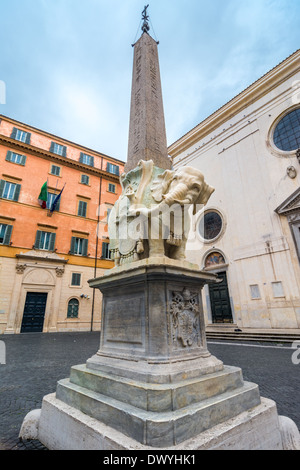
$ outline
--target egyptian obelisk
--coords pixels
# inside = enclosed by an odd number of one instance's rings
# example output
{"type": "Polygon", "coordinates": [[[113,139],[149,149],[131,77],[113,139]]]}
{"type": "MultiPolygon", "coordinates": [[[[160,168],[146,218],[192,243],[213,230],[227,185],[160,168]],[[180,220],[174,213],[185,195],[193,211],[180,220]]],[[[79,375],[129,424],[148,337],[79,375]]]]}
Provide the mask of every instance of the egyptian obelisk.
{"type": "Polygon", "coordinates": [[[134,53],[132,82],[128,150],[127,163],[125,166],[125,173],[135,168],[140,160],[148,161],[152,160],[155,166],[165,169],[171,169],[171,160],[168,156],[164,112],[157,43],[148,33],[149,29],[147,11],[147,6],[142,13],[144,22],[142,28],[143,33],[139,39],[134,45],[134,53]]]}

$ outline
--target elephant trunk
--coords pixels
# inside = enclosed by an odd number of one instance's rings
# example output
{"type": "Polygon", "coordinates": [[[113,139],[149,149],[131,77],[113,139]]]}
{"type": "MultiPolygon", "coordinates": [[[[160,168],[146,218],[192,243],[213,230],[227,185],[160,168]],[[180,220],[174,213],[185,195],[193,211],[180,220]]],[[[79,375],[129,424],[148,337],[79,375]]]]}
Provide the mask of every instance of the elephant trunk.
{"type": "Polygon", "coordinates": [[[169,205],[170,205],[176,201],[184,201],[188,192],[188,188],[186,184],[182,183],[178,183],[174,189],[165,196],[164,197],[164,202],[169,205]]]}

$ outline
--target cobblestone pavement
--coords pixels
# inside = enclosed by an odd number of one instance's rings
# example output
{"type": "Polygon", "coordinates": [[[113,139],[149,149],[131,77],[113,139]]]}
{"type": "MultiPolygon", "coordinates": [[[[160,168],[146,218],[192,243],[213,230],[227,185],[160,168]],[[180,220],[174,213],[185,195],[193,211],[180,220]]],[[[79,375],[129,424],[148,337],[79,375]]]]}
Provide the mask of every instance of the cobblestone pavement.
{"type": "MultiPolygon", "coordinates": [[[[4,341],[6,349],[6,364],[0,364],[0,450],[45,450],[44,446],[38,441],[19,442],[18,436],[22,421],[28,412],[41,407],[42,399],[44,395],[54,392],[58,380],[69,376],[70,366],[85,363],[88,358],[96,352],[99,346],[100,332],[86,332],[84,333],[30,333],[15,335],[0,335],[0,341],[4,341]]],[[[298,398],[300,387],[300,365],[294,365],[291,358],[294,351],[289,345],[268,345],[248,343],[241,344],[222,341],[214,342],[209,340],[208,345],[209,350],[227,365],[237,366],[242,368],[244,379],[259,384],[261,396],[270,398],[276,401],[279,414],[287,416],[294,420],[300,429],[300,404],[298,398]]]]}

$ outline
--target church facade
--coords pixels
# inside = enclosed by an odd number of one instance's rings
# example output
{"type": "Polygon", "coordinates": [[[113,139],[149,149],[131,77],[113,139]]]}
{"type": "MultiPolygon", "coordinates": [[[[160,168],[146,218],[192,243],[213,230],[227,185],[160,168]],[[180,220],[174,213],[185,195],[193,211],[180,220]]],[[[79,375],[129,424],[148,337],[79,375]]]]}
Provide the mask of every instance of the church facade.
{"type": "Polygon", "coordinates": [[[300,326],[300,156],[298,150],[300,146],[300,51],[298,50],[171,145],[168,149],[175,169],[184,166],[191,166],[202,171],[208,183],[215,188],[208,204],[194,216],[193,225],[195,230],[191,231],[186,256],[201,268],[218,274],[221,282],[204,287],[203,300],[207,326],[230,326],[241,329],[284,330],[299,332],[300,326]]]}

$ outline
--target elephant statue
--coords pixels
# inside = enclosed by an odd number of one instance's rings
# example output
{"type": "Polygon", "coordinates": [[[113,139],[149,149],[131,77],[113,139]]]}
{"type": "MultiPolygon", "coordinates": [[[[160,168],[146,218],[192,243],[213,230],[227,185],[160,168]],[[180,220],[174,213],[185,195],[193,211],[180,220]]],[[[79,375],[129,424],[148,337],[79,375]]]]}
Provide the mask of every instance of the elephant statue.
{"type": "Polygon", "coordinates": [[[189,208],[193,205],[193,215],[207,203],[214,189],[205,182],[203,174],[197,169],[185,166],[177,170],[164,170],[154,166],[153,161],[140,161],[137,167],[126,174],[121,175],[122,193],[110,214],[108,227],[112,257],[115,261],[116,266],[149,257],[164,256],[174,259],[185,259],[185,254],[187,238],[190,228],[190,219],[189,208]]]}

